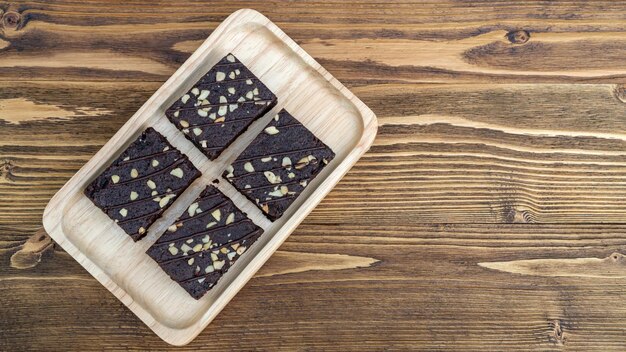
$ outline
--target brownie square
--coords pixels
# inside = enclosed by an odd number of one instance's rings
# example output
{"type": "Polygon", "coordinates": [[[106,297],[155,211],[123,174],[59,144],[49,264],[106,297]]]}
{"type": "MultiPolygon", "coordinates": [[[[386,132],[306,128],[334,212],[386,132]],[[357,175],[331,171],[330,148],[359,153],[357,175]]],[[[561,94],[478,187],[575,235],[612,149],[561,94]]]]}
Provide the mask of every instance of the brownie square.
{"type": "Polygon", "coordinates": [[[243,64],[233,54],[228,54],[213,67],[184,95],[166,110],[166,116],[185,136],[211,160],[215,159],[239,136],[247,129],[249,125],[272,108],[277,102],[276,96],[243,64]]]}
{"type": "Polygon", "coordinates": [[[175,197],[179,196],[200,174],[187,157],[171,146],[166,139],[152,128],[148,128],[100,175],[84,190],[84,194],[99,208],[118,224],[135,242],[144,237],[147,230],[171,204],[175,197]]]}
{"type": "Polygon", "coordinates": [[[232,201],[210,184],[178,219],[171,225],[152,247],[148,249],[147,254],[156,261],[163,270],[195,299],[199,299],[217,284],[220,279],[252,244],[261,236],[263,230],[252,222],[247,216],[234,205],[232,201]]]}
{"type": "Polygon", "coordinates": [[[281,217],[307,186],[335,156],[334,152],[283,108],[273,119],[222,175],[240,192],[253,202],[273,221],[281,217]]]}

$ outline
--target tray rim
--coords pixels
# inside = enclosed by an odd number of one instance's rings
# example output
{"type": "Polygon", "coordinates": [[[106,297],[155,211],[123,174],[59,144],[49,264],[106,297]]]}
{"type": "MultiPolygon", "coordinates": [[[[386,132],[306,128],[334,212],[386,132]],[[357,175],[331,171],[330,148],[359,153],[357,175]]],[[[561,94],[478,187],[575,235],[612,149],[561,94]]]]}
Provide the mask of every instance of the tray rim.
{"type": "Polygon", "coordinates": [[[178,346],[186,345],[199,335],[229,302],[239,290],[243,287],[304,219],[334,187],[371,146],[377,133],[378,126],[376,114],[325,69],[301,47],[268,18],[256,10],[244,8],[234,12],[218,25],[201,45],[176,71],[128,120],[103,146],[99,151],[76,172],[50,200],[43,213],[43,227],[51,237],[56,242],[95,278],[112,293],[156,334],[167,343],[178,346]],[[305,200],[297,214],[289,218],[281,228],[277,230],[272,239],[255,258],[261,257],[255,267],[250,263],[209,308],[196,323],[182,329],[171,328],[162,324],[140,305],[133,303],[133,298],[128,294],[102,269],[68,239],[62,228],[64,204],[67,197],[73,194],[73,185],[87,176],[93,164],[117,144],[127,142],[129,133],[128,127],[133,124],[146,122],[141,119],[142,115],[151,116],[148,112],[151,107],[157,106],[157,101],[164,92],[181,77],[188,67],[193,65],[229,27],[236,26],[240,22],[256,22],[269,30],[295,53],[308,65],[323,77],[348,100],[352,103],[362,118],[363,128],[360,138],[357,143],[336,168],[320,184],[315,193],[305,200]]]}

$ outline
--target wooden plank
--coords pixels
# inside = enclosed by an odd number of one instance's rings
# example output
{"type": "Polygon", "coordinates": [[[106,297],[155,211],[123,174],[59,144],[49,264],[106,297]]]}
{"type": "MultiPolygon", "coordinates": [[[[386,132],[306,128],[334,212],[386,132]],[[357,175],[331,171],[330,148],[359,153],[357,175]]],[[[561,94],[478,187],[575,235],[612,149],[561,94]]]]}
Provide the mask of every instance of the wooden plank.
{"type": "MultiPolygon", "coordinates": [[[[623,222],[626,214],[624,173],[626,146],[624,103],[616,98],[614,85],[447,85],[383,84],[357,88],[355,92],[380,113],[381,128],[373,148],[342,181],[310,218],[314,222],[337,221],[350,215],[349,221],[368,224],[395,219],[399,212],[405,217],[428,223],[492,223],[525,222],[558,223],[623,222]]],[[[0,207],[0,218],[8,224],[36,223],[47,200],[114,132],[136,108],[131,102],[149,94],[155,84],[133,83],[113,85],[106,83],[79,84],[56,82],[37,82],[24,85],[0,96],[0,101],[32,99],[45,109],[66,108],[65,118],[7,122],[0,131],[0,151],[5,169],[0,187],[7,197],[0,207]],[[89,111],[90,107],[98,108],[96,116],[81,115],[80,111],[89,111]],[[41,90],[60,92],[56,97],[38,95],[41,90]],[[110,95],[115,89],[119,94],[118,104],[112,104],[110,95]],[[71,106],[58,102],[80,96],[71,106]]]]}
{"type": "MultiPolygon", "coordinates": [[[[524,3],[508,4],[493,2],[400,2],[383,10],[381,3],[365,1],[340,2],[334,1],[263,5],[264,12],[343,82],[351,85],[374,81],[449,82],[585,82],[626,83],[626,27],[623,20],[626,9],[623,2],[571,2],[555,4],[524,3]]],[[[53,80],[62,75],[65,80],[143,80],[164,81],[199,45],[215,26],[229,14],[240,8],[259,6],[255,2],[239,1],[203,6],[202,2],[193,4],[193,12],[187,5],[164,2],[136,1],[128,3],[120,1],[78,3],[68,0],[49,3],[25,1],[16,6],[3,2],[0,6],[17,14],[19,23],[6,29],[1,40],[0,79],[8,81],[23,80],[53,80]]]]}
{"type": "MultiPolygon", "coordinates": [[[[354,225],[335,226],[305,223],[283,247],[278,257],[273,257],[257,278],[253,279],[233,301],[207,330],[182,350],[193,350],[209,344],[215,348],[252,349],[261,346],[270,350],[308,346],[314,349],[343,350],[366,345],[373,350],[388,347],[436,350],[489,348],[499,350],[557,349],[563,345],[582,349],[598,346],[616,350],[626,346],[622,340],[624,310],[620,304],[624,297],[624,280],[609,275],[593,277],[585,274],[586,267],[572,268],[564,265],[574,260],[590,261],[606,258],[600,273],[610,270],[625,275],[623,257],[614,257],[611,252],[625,246],[624,225],[542,225],[532,224],[478,225],[413,225],[390,228],[388,223],[374,228],[354,225]],[[521,274],[488,267],[501,261],[519,262],[521,258],[551,258],[552,263],[538,271],[521,274]],[[346,253],[351,259],[338,264],[329,254],[346,253]],[[243,333],[235,338],[223,338],[222,328],[243,333]],[[284,274],[283,268],[307,268],[309,270],[284,274]]],[[[3,310],[12,318],[0,334],[0,341],[41,349],[54,349],[55,344],[70,345],[82,350],[149,345],[151,349],[162,350],[168,348],[65,253],[56,252],[39,265],[39,273],[4,268],[0,281],[3,310]],[[35,325],[26,311],[46,312],[35,325]],[[62,315],[66,324],[59,325],[55,318],[62,315]]]]}

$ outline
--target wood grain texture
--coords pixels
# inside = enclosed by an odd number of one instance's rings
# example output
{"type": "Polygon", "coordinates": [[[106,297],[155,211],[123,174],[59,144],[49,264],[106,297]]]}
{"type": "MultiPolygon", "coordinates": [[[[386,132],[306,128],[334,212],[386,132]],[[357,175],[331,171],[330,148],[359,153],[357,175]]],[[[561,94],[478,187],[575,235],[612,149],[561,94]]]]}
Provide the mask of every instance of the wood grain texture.
{"type": "Polygon", "coordinates": [[[0,350],[165,350],[169,348],[75,262],[59,249],[45,251],[39,264],[29,269],[12,268],[10,259],[40,227],[43,209],[48,200],[117,130],[229,13],[246,6],[265,13],[376,112],[381,126],[373,148],[307,218],[262,270],[194,342],[180,350],[214,349],[265,350],[591,350],[626,350],[624,302],[626,290],[621,255],[626,254],[626,198],[624,54],[626,50],[626,1],[513,2],[401,1],[213,2],[98,1],[0,2],[3,12],[21,14],[17,25],[0,27],[0,297],[0,350]],[[328,262],[340,253],[353,259],[328,262]],[[18,108],[2,109],[4,100],[18,108]],[[288,267],[308,269],[285,273],[288,267]],[[224,338],[223,330],[239,332],[224,338]],[[19,106],[34,110],[26,115],[19,106]]]}

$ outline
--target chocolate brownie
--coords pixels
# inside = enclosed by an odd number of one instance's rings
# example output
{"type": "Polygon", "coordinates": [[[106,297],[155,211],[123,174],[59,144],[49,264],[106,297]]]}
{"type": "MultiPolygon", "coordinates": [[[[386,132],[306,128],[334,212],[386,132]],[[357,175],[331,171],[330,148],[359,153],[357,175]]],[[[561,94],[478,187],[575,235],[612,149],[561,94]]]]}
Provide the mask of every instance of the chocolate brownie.
{"type": "Polygon", "coordinates": [[[243,64],[233,54],[228,54],[212,68],[184,95],[166,110],[166,117],[193,143],[212,161],[240,135],[246,130],[251,123],[271,109],[277,102],[276,96],[243,64]]]}
{"type": "Polygon", "coordinates": [[[101,174],[84,190],[85,195],[112,219],[130,236],[136,241],[144,237],[149,226],[153,224],[172,202],[174,198],[180,195],[200,174],[187,157],[170,145],[166,139],[152,128],[148,128],[101,174]]]}
{"type": "Polygon", "coordinates": [[[222,175],[240,192],[257,205],[271,221],[278,219],[297,198],[305,188],[323,169],[335,156],[334,152],[314,135],[303,125],[283,109],[276,115],[266,127],[222,175]]]}
{"type": "Polygon", "coordinates": [[[209,185],[178,219],[171,225],[152,247],[148,249],[147,254],[154,259],[169,276],[186,290],[194,299],[199,299],[208,291],[215,286],[219,280],[251,245],[261,236],[263,230],[256,225],[223,194],[215,186],[209,185]]]}

